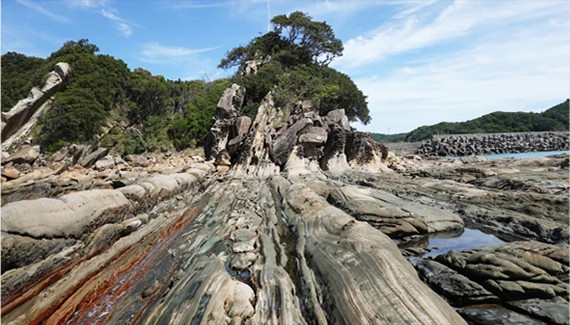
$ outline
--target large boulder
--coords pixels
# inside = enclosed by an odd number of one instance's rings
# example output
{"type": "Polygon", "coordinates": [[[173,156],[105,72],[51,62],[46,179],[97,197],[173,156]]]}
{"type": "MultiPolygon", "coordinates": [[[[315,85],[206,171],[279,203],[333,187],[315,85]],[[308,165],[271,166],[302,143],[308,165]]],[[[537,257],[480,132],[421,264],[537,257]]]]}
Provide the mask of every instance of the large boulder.
{"type": "Polygon", "coordinates": [[[27,163],[31,165],[39,157],[40,153],[40,146],[27,146],[22,148],[10,156],[5,160],[1,163],[9,163],[11,162],[15,164],[20,164],[27,163]]]}
{"type": "Polygon", "coordinates": [[[26,200],[9,203],[2,207],[1,226],[1,231],[37,238],[70,237],[79,238],[101,225],[122,219],[131,209],[131,204],[121,192],[113,190],[91,190],[67,194],[58,199],[42,198],[35,200],[26,200]]]}
{"type": "Polygon", "coordinates": [[[97,161],[96,160],[95,167],[96,169],[101,171],[102,170],[110,169],[115,167],[115,160],[112,156],[108,155],[101,159],[97,161]]]}
{"type": "Polygon", "coordinates": [[[356,169],[360,168],[370,172],[387,171],[391,170],[382,162],[388,157],[388,152],[386,147],[374,141],[369,133],[359,132],[350,132],[347,141],[347,150],[346,148],[348,162],[351,167],[356,169]]]}
{"type": "Polygon", "coordinates": [[[312,120],[308,118],[303,118],[299,120],[289,128],[274,141],[271,153],[271,156],[274,162],[278,165],[283,165],[288,159],[293,149],[297,143],[298,139],[297,134],[307,127],[312,125],[312,120]]]}
{"type": "Polygon", "coordinates": [[[16,168],[15,167],[10,165],[11,166],[6,166],[2,168],[2,170],[1,174],[8,179],[16,179],[20,177],[20,171],[16,168]]]}

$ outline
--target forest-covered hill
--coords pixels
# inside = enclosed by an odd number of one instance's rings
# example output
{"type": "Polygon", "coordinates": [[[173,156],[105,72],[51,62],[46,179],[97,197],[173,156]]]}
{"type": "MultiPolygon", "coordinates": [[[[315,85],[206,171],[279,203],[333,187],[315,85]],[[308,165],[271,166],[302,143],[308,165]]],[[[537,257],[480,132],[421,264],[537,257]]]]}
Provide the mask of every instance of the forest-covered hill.
{"type": "Polygon", "coordinates": [[[390,135],[382,134],[371,134],[376,141],[383,142],[412,142],[424,140],[434,135],[441,134],[495,133],[517,132],[552,131],[569,131],[569,99],[542,112],[543,113],[523,112],[502,112],[500,111],[487,114],[475,119],[463,122],[443,122],[433,125],[420,127],[408,133],[403,133],[390,135]]]}
{"type": "Polygon", "coordinates": [[[220,96],[230,83],[238,83],[246,88],[244,107],[241,114],[254,116],[262,100],[270,90],[274,92],[276,103],[287,114],[297,101],[310,100],[313,108],[324,114],[335,109],[344,108],[350,121],[359,120],[366,125],[370,120],[366,98],[347,75],[328,67],[332,59],[342,55],[343,45],[335,36],[330,26],[324,22],[313,21],[311,17],[301,12],[294,12],[288,15],[279,15],[272,19],[273,30],[254,38],[247,44],[233,48],[221,59],[220,68],[238,67],[237,72],[230,78],[207,82],[200,80],[189,81],[167,80],[160,75],[154,76],[148,71],[138,68],[131,71],[123,60],[99,53],[99,48],[85,39],[67,42],[59,49],[46,58],[29,57],[12,51],[1,56],[1,68],[2,112],[10,110],[18,101],[26,97],[31,88],[41,86],[58,62],[67,62],[72,69],[61,88],[55,95],[50,107],[39,119],[31,134],[35,143],[40,144],[43,152],[53,152],[70,143],[80,143],[100,138],[102,145],[122,154],[140,153],[146,151],[183,149],[202,145],[211,123],[220,96]]]}

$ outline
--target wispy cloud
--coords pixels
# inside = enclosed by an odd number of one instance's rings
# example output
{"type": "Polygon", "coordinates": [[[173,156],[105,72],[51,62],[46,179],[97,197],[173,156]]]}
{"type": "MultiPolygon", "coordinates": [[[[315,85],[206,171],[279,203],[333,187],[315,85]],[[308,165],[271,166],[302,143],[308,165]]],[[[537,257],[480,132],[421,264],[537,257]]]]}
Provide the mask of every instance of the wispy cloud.
{"type": "Polygon", "coordinates": [[[216,69],[216,64],[213,58],[202,54],[208,52],[218,49],[218,47],[193,49],[191,48],[176,46],[168,46],[155,42],[143,43],[140,53],[136,58],[141,62],[158,66],[176,66],[178,70],[176,76],[167,76],[165,77],[176,78],[180,76],[181,72],[186,76],[183,80],[194,80],[196,79],[211,80],[228,75],[227,71],[216,69]]]}
{"type": "MultiPolygon", "coordinates": [[[[405,15],[398,14],[394,17],[406,19],[396,19],[383,25],[366,35],[362,35],[345,42],[344,56],[336,61],[333,65],[347,69],[356,68],[385,59],[387,56],[394,55],[439,44],[456,39],[481,28],[489,29],[495,26],[506,26],[505,22],[515,23],[521,20],[559,12],[561,2],[511,2],[513,1],[490,3],[483,1],[456,1],[443,10],[432,19],[421,19],[414,15],[409,15],[409,10],[404,11],[405,15]]],[[[412,12],[416,12],[424,7],[413,8],[412,12]]]]}
{"type": "MultiPolygon", "coordinates": [[[[569,96],[570,82],[567,69],[567,59],[570,55],[567,32],[570,26],[565,14],[570,8],[570,3],[516,2],[499,2],[491,4],[481,1],[453,4],[436,12],[429,21],[402,15],[404,22],[396,21],[385,24],[368,34],[346,42],[345,56],[333,64],[337,68],[348,71],[360,71],[360,78],[354,78],[357,84],[367,96],[373,120],[370,126],[356,126],[369,131],[384,132],[390,127],[392,133],[409,131],[417,126],[433,124],[443,121],[465,121],[497,110],[508,111],[530,110],[541,111],[564,100],[569,96]],[[384,71],[373,76],[364,71],[384,71]],[[439,51],[432,50],[434,45],[440,46],[439,51]]],[[[426,14],[427,7],[418,9],[417,13],[426,14]]]]}
{"type": "Polygon", "coordinates": [[[175,9],[202,9],[219,7],[227,5],[226,3],[218,2],[206,1],[208,2],[187,1],[182,2],[177,1],[172,3],[171,2],[171,7],[175,9]]]}
{"type": "Polygon", "coordinates": [[[76,9],[85,10],[98,13],[112,22],[114,26],[119,32],[123,36],[127,38],[131,36],[133,32],[133,26],[141,26],[137,24],[132,22],[125,19],[120,16],[118,10],[108,5],[112,0],[66,0],[67,5],[72,8],[76,9]]]}
{"type": "Polygon", "coordinates": [[[69,7],[76,8],[84,8],[82,9],[89,8],[96,8],[104,6],[107,3],[111,1],[109,0],[66,0],[66,2],[69,7]]]}
{"type": "Polygon", "coordinates": [[[55,13],[47,9],[39,3],[27,0],[16,0],[16,2],[24,6],[29,9],[48,17],[59,23],[69,23],[72,21],[71,20],[61,15],[55,13]]]}
{"type": "Polygon", "coordinates": [[[211,51],[217,49],[217,47],[210,48],[192,49],[187,48],[183,47],[169,46],[165,46],[160,44],[156,42],[151,42],[143,44],[143,49],[140,53],[139,60],[146,62],[157,63],[173,63],[172,59],[177,59],[182,60],[190,58],[200,53],[211,51]]]}
{"type": "Polygon", "coordinates": [[[114,22],[117,29],[124,37],[130,37],[132,34],[132,27],[131,27],[129,22],[119,16],[118,11],[118,10],[112,8],[108,8],[108,9],[103,8],[100,13],[106,18],[114,22]]]}

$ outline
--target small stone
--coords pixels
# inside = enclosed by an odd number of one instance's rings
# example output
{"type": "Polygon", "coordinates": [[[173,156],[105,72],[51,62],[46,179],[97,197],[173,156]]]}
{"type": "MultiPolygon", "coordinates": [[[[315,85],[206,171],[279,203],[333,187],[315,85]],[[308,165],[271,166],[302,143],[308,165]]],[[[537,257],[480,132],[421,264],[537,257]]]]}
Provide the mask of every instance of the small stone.
{"type": "Polygon", "coordinates": [[[219,173],[223,173],[224,174],[228,172],[230,168],[231,167],[227,166],[220,165],[216,167],[216,169],[219,173]]]}
{"type": "Polygon", "coordinates": [[[253,264],[257,259],[257,255],[256,254],[251,252],[249,252],[245,253],[235,254],[232,258],[231,263],[231,267],[232,269],[243,270],[247,268],[253,264]]]}
{"type": "Polygon", "coordinates": [[[124,227],[122,234],[124,236],[130,234],[135,231],[142,225],[142,221],[136,218],[132,218],[126,220],[121,223],[124,227]]]}
{"type": "Polygon", "coordinates": [[[142,292],[141,296],[143,299],[148,297],[155,293],[159,288],[160,286],[160,284],[158,280],[155,280],[149,287],[142,292]]]}
{"type": "Polygon", "coordinates": [[[135,218],[139,220],[144,224],[148,223],[149,219],[149,215],[144,213],[142,214],[138,214],[135,218]]]}
{"type": "Polygon", "coordinates": [[[20,177],[20,171],[13,166],[7,166],[2,169],[2,175],[6,177],[8,179],[16,179],[20,177]]]}

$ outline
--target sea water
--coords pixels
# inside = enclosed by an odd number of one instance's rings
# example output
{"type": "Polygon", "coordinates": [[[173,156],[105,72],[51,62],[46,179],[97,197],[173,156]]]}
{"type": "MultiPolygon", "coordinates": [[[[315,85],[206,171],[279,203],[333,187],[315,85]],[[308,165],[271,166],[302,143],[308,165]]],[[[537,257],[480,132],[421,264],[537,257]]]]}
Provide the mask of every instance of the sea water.
{"type": "MultiPolygon", "coordinates": [[[[522,159],[525,158],[537,158],[551,156],[551,155],[570,154],[570,151],[566,150],[561,151],[548,151],[540,152],[542,151],[535,152],[513,153],[498,154],[482,155],[479,156],[485,157],[488,160],[508,158],[522,159]]],[[[446,157],[449,158],[464,158],[467,156],[462,156],[460,157],[446,157]]]]}

